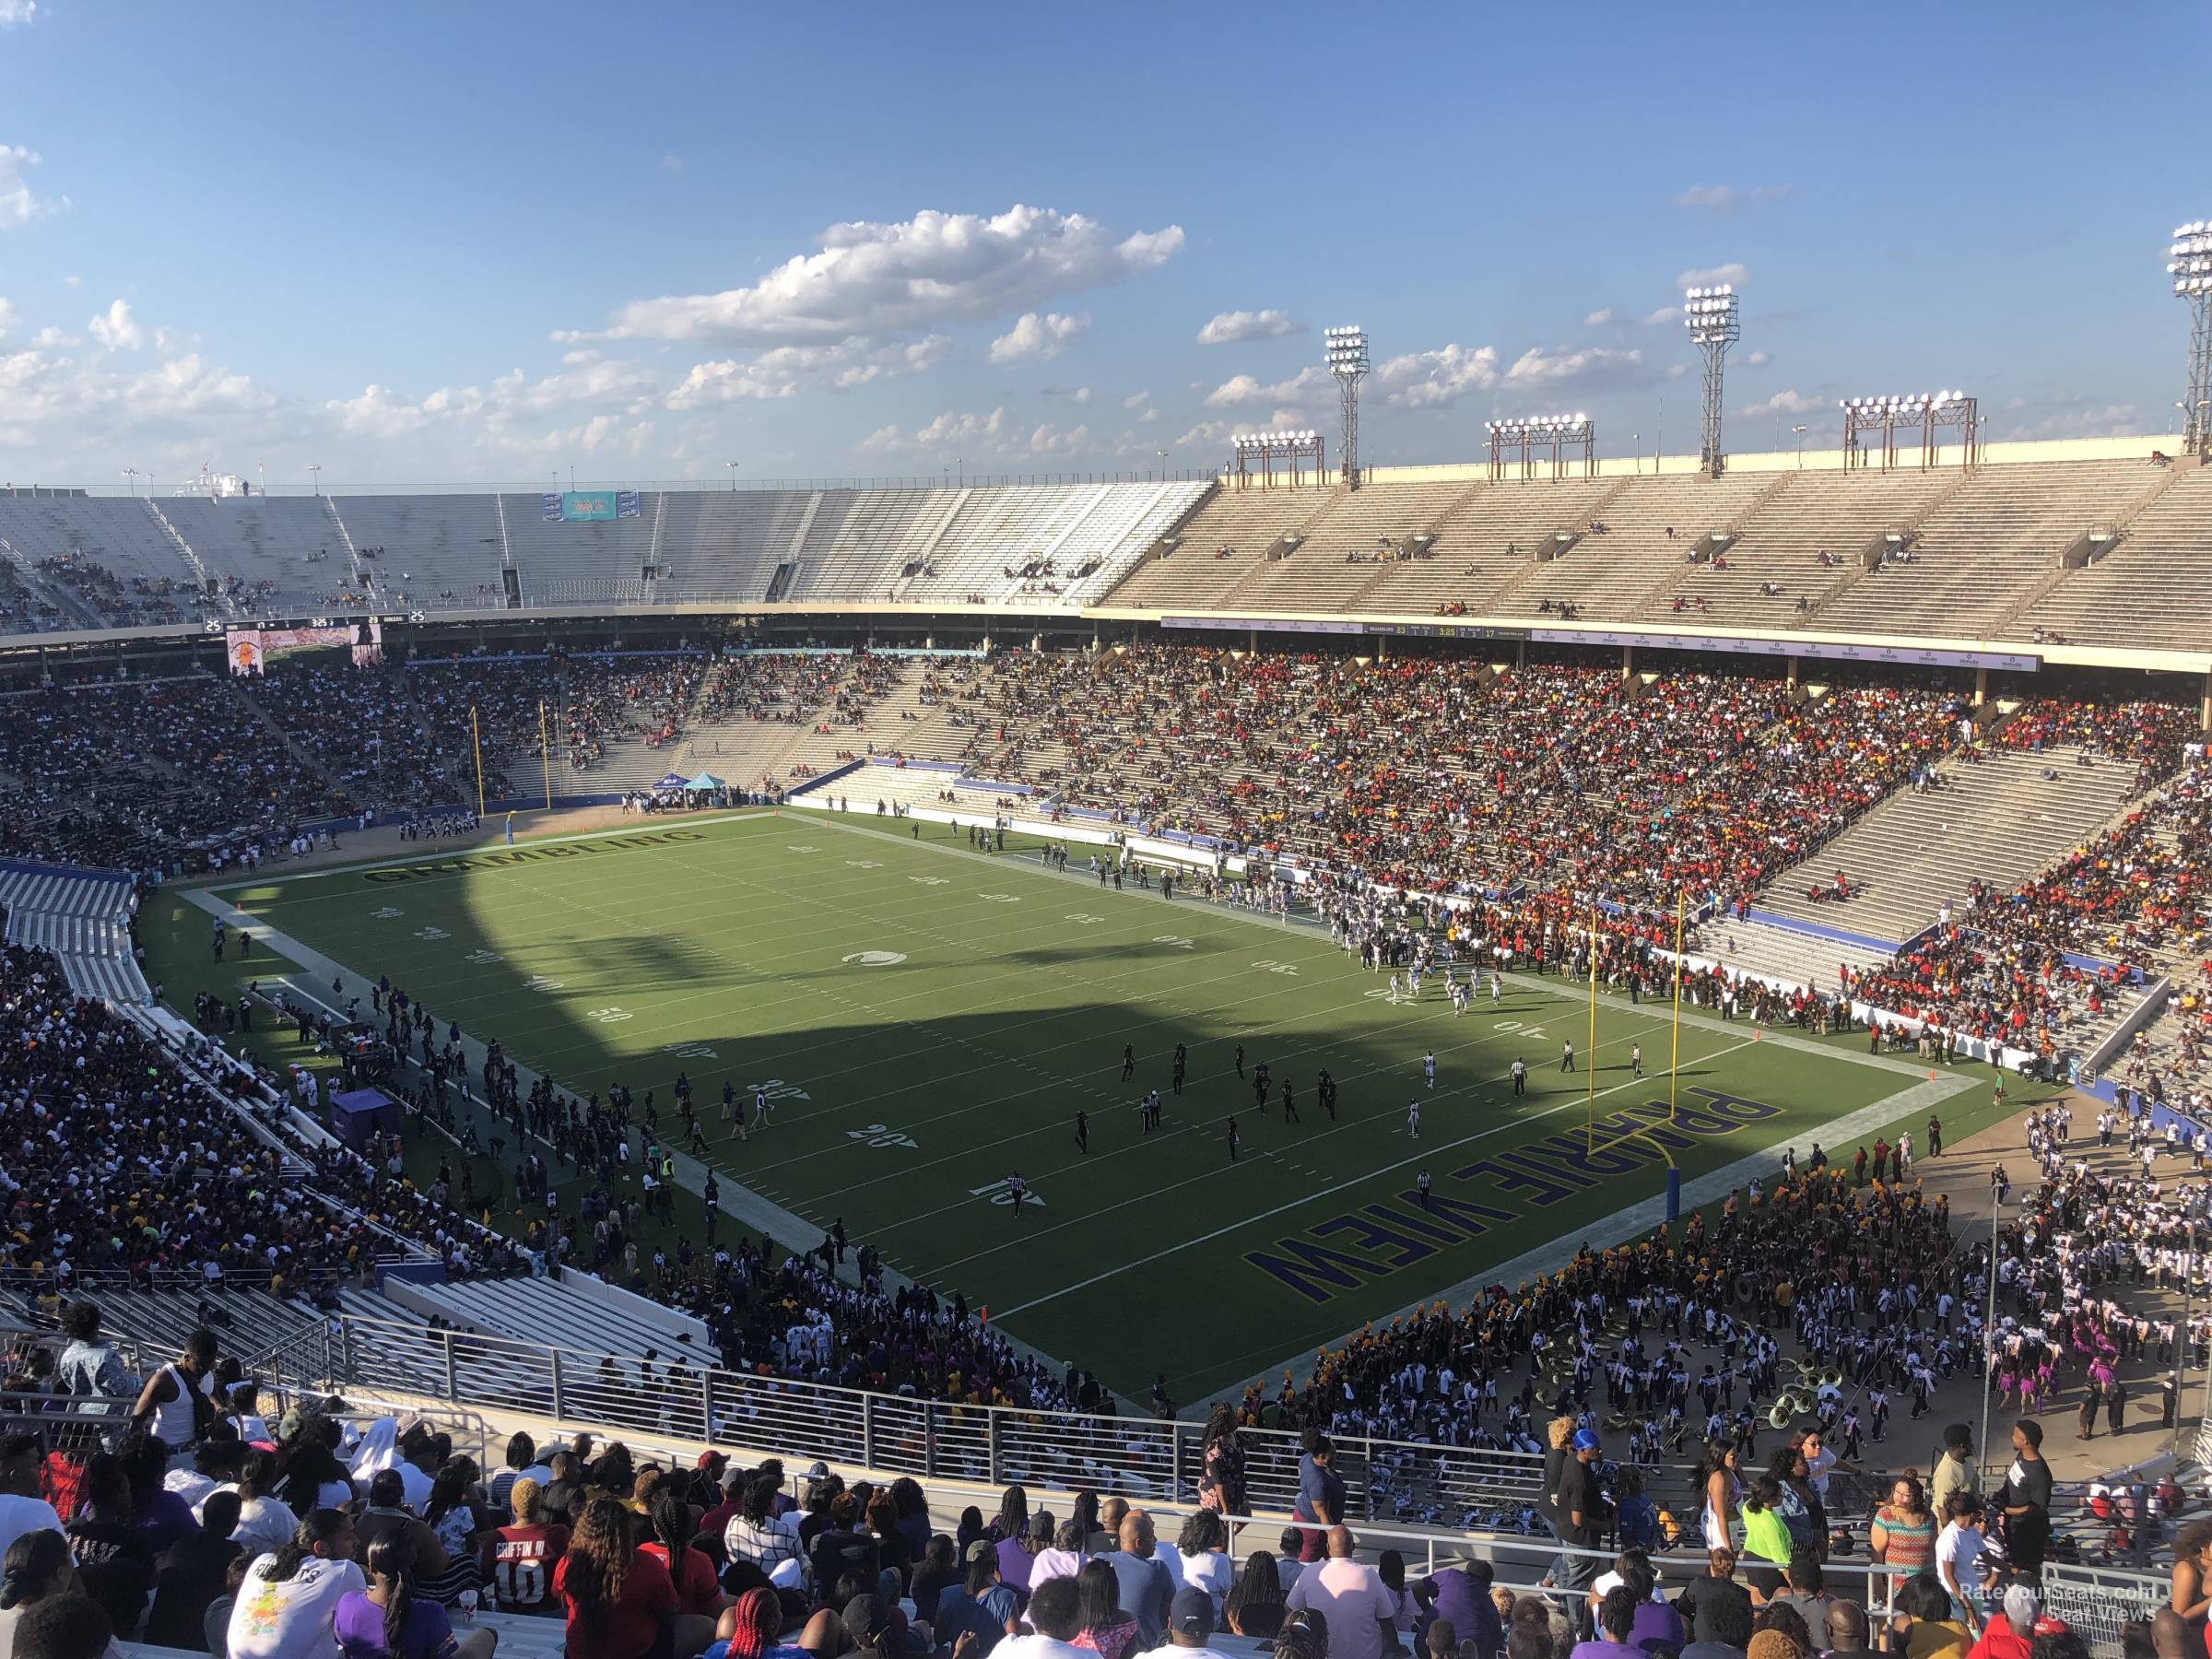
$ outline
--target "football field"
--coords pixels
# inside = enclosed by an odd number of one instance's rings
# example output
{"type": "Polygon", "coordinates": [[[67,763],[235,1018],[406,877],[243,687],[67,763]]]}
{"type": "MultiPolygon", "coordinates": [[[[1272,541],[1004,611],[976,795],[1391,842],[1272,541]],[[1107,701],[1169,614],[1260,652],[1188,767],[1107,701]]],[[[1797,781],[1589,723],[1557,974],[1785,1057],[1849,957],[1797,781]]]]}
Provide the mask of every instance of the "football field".
{"type": "Polygon", "coordinates": [[[1046,871],[1031,849],[984,856],[959,833],[786,812],[714,819],[641,819],[635,829],[217,885],[254,924],[369,978],[387,974],[433,1012],[580,1095],[620,1082],[655,1094],[669,1127],[677,1072],[690,1076],[722,1179],[881,1250],[890,1265],[946,1293],[957,1288],[1018,1336],[1140,1397],[1161,1371],[1179,1403],[1263,1375],[1376,1317],[1488,1277],[1526,1252],[1625,1235],[1623,1210],[1661,1194],[1670,1161],[1688,1186],[1747,1157],[1841,1130],[1830,1149],[1941,1112],[1953,1139],[1993,1116],[1987,1068],[1955,1072],[1865,1055],[1864,1037],[1825,1042],[1686,1015],[1674,1111],[1669,1112],[1669,1007],[1601,994],[1593,1050],[1584,985],[1517,976],[1457,1017],[1432,977],[1418,1003],[1398,1003],[1324,934],[1150,891],[1046,871]],[[772,1096],[773,1125],[741,1144],[718,1119],[724,1082],[772,1096]],[[1144,1133],[1136,1101],[1157,1087],[1166,1105],[1159,1128],[1144,1133]],[[1314,1077],[1325,1066],[1341,1089],[1335,1118],[1322,1111],[1314,1077]],[[1249,1077],[1265,1062],[1279,1088],[1257,1110],[1249,1077]],[[1004,1184],[1018,1171],[1031,1193],[1017,1217],[1004,1184]],[[1281,1079],[1293,1081],[1301,1123],[1282,1119],[1281,1079]],[[1171,1058],[1187,1044],[1188,1082],[1171,1092],[1171,1058]],[[1516,1056],[1529,1066],[1524,1096],[1509,1080],[1516,1056]]]}

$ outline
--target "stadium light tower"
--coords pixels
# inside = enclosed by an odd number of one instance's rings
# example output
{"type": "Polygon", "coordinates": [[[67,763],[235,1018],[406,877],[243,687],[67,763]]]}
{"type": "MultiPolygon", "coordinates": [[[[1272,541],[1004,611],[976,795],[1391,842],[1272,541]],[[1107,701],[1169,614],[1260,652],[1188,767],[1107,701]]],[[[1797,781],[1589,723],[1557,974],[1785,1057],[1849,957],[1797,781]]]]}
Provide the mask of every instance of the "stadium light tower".
{"type": "Polygon", "coordinates": [[[1704,361],[1702,428],[1700,456],[1700,469],[1718,477],[1724,464],[1721,446],[1724,361],[1727,348],[1740,339],[1739,308],[1731,284],[1715,287],[1693,287],[1686,289],[1685,322],[1692,342],[1700,349],[1704,361]]]}
{"type": "Polygon", "coordinates": [[[1349,325],[1324,329],[1324,359],[1329,372],[1339,382],[1341,411],[1340,463],[1347,488],[1358,488],[1359,478],[1358,446],[1359,382],[1371,371],[1368,336],[1363,327],[1349,325]]]}
{"type": "Polygon", "coordinates": [[[2189,305],[2191,321],[2187,394],[2184,413],[2184,452],[2202,460],[2208,453],[2206,410],[2212,400],[2212,221],[2194,221],[2177,226],[2170,248],[2166,269],[2172,279],[2172,292],[2189,305]]]}

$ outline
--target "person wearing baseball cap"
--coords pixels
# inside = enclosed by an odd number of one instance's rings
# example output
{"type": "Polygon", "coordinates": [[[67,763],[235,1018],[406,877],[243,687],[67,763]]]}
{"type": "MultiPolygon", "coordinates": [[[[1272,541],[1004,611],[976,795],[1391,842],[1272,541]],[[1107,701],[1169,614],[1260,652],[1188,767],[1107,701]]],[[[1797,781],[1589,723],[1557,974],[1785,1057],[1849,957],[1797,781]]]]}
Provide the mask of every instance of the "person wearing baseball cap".
{"type": "Polygon", "coordinates": [[[1180,1653],[1211,1653],[1210,1641],[1215,1626],[1212,1596],[1206,1590],[1187,1587],[1177,1592],[1171,1601],[1168,1622],[1169,1644],[1180,1653]]]}
{"type": "MultiPolygon", "coordinates": [[[[1602,1446],[1598,1434],[1589,1428],[1577,1429],[1570,1442],[1571,1458],[1562,1465],[1555,1502],[1555,1527],[1560,1543],[1575,1550],[1593,1550],[1602,1540],[1604,1526],[1601,1495],[1591,1465],[1597,1460],[1602,1446]]],[[[1594,1554],[1563,1553],[1554,1569],[1555,1581],[1577,1605],[1598,1574],[1600,1562],[1594,1554]]]]}

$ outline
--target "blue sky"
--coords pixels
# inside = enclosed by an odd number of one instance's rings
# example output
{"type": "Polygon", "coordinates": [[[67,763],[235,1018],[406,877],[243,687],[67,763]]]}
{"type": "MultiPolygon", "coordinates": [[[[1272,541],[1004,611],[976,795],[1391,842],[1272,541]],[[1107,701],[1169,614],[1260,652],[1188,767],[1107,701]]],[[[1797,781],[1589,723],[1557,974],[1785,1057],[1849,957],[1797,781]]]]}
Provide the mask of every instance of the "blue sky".
{"type": "Polygon", "coordinates": [[[567,477],[605,482],[821,475],[1037,474],[1218,465],[1230,431],[1295,423],[1335,432],[1334,391],[1316,371],[1323,325],[1364,324],[1378,367],[1362,408],[1369,461],[1472,459],[1489,417],[1588,410],[1606,453],[1694,449],[1696,373],[1677,315],[1683,273],[1736,268],[1746,321],[1728,382],[1729,448],[1836,439],[1838,397],[1960,387],[1980,396],[1995,438],[2171,430],[2186,326],[2160,269],[2171,225],[2212,214],[2212,181],[2183,174],[2212,24],[2203,7],[1994,6],[1193,8],[406,5],[197,9],[94,0],[0,0],[0,479],[119,489],[131,465],[169,487],[203,465],[300,489],[315,462],[332,488],[567,477]]]}

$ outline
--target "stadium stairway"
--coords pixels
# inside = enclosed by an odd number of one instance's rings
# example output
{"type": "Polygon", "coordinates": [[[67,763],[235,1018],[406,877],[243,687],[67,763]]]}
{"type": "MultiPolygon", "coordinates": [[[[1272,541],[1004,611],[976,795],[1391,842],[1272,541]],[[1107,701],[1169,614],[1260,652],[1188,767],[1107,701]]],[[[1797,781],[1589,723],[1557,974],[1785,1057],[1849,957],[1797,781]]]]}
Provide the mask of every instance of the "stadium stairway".
{"type": "Polygon", "coordinates": [[[141,1006],[151,1001],[151,992],[136,962],[129,924],[133,903],[131,880],[119,873],[20,865],[0,868],[0,907],[6,908],[6,942],[47,950],[58,958],[73,992],[141,1006]]]}
{"type": "Polygon", "coordinates": [[[1804,986],[1832,995],[1839,985],[1839,965],[1847,964],[1855,971],[1878,966],[1889,959],[1889,953],[1750,918],[1738,920],[1722,914],[1700,925],[1686,946],[1686,956],[1717,960],[1729,971],[1804,986]]]}
{"type": "MultiPolygon", "coordinates": [[[[146,1290],[116,1283],[93,1281],[76,1287],[76,1291],[100,1306],[104,1329],[127,1336],[154,1351],[179,1352],[188,1335],[202,1324],[213,1324],[225,1351],[251,1359],[319,1324],[321,1316],[307,1306],[276,1297],[264,1290],[227,1285],[193,1291],[146,1290]]],[[[29,1292],[18,1287],[0,1288],[0,1309],[36,1324],[45,1324],[48,1316],[29,1292]]]]}
{"type": "Polygon", "coordinates": [[[1938,787],[1925,794],[1896,792],[1808,859],[1774,880],[1759,902],[1771,914],[1900,943],[1935,923],[1944,901],[1962,912],[1969,881],[1978,879],[2007,890],[2090,836],[2125,806],[2135,792],[2136,769],[2131,763],[2085,756],[2079,749],[2053,748],[2041,754],[1995,749],[1976,763],[1956,759],[1937,769],[1938,787]],[[1840,869],[1865,891],[1841,904],[1810,900],[1808,889],[1831,881],[1840,869]]]}

